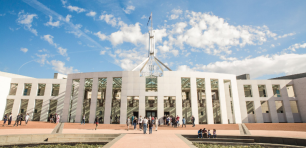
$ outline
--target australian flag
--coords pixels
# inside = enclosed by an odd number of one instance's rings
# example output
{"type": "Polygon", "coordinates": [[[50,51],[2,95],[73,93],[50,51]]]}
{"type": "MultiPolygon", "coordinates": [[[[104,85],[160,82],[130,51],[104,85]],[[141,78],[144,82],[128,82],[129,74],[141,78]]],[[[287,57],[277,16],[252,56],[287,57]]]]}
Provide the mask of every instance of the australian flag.
{"type": "Polygon", "coordinates": [[[150,21],[152,17],[152,12],[147,23],[147,27],[148,25],[148,24],[150,21]]]}

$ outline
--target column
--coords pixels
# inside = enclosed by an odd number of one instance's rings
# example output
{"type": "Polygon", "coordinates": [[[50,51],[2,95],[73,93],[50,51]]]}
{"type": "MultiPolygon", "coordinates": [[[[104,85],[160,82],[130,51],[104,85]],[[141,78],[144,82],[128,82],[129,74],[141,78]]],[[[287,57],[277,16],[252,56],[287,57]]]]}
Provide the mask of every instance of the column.
{"type": "Polygon", "coordinates": [[[75,123],[79,123],[81,122],[82,114],[83,106],[84,94],[85,78],[80,78],[80,83],[78,91],[79,92],[78,95],[77,103],[76,112],[75,119],[75,123]]]}
{"type": "Polygon", "coordinates": [[[267,97],[271,98],[268,100],[269,112],[271,117],[272,123],[279,123],[278,115],[276,109],[275,100],[273,96],[273,92],[272,85],[271,83],[269,84],[267,84],[266,87],[267,93],[267,97]]]}
{"type": "Polygon", "coordinates": [[[158,102],[157,109],[157,117],[159,121],[160,119],[160,122],[163,126],[163,122],[164,110],[164,97],[159,91],[158,95],[158,99],[157,97],[158,102]]]}
{"type": "MultiPolygon", "coordinates": [[[[63,115],[64,106],[65,96],[67,91],[66,90],[66,85],[67,82],[66,79],[63,83],[63,79],[60,84],[60,88],[59,95],[57,97],[57,107],[56,111],[57,109],[56,113],[60,115],[60,122],[64,122],[62,121],[67,122],[62,119],[63,115]],[[66,83],[64,83],[65,81],[66,83]]],[[[47,93],[50,94],[51,94],[52,89],[52,87],[51,89],[51,90],[48,91],[51,91],[47,93]]],[[[51,83],[51,87],[53,86],[52,85],[51,83]]]]}
{"type": "Polygon", "coordinates": [[[206,106],[207,120],[207,124],[214,124],[214,120],[213,111],[212,103],[211,88],[211,82],[210,78],[205,78],[205,84],[206,100],[206,106]]]}
{"type": "MultiPolygon", "coordinates": [[[[132,78],[130,81],[126,81],[125,79],[129,79],[129,77],[122,77],[122,81],[121,96],[120,114],[120,124],[126,124],[127,114],[127,91],[128,89],[127,86],[128,88],[127,84],[132,84],[133,80],[132,78]],[[127,83],[124,82],[129,82],[127,83]]],[[[134,89],[132,88],[131,88],[132,90],[134,89]]]]}
{"type": "Polygon", "coordinates": [[[233,123],[234,123],[233,120],[233,118],[231,108],[231,101],[230,103],[231,99],[229,89],[229,83],[225,83],[224,85],[225,97],[226,103],[227,117],[228,118],[230,123],[228,124],[233,123]]]}
{"type": "Polygon", "coordinates": [[[93,78],[92,90],[91,103],[90,108],[90,112],[89,123],[94,123],[96,115],[97,99],[98,91],[98,87],[99,83],[98,85],[99,81],[98,83],[98,77],[94,77],[96,78],[93,78]]]}
{"type": "MultiPolygon", "coordinates": [[[[175,80],[176,85],[174,86],[176,89],[175,95],[176,97],[176,115],[179,115],[180,119],[180,121],[179,121],[182,125],[182,117],[183,119],[182,112],[182,90],[181,85],[182,87],[181,81],[181,77],[176,77],[175,80]]],[[[187,122],[187,119],[186,120],[187,122]]]]}
{"type": "Polygon", "coordinates": [[[224,84],[224,80],[219,78],[218,81],[219,87],[218,85],[219,93],[220,108],[221,114],[221,124],[228,124],[227,108],[225,95],[224,84]]]}
{"type": "Polygon", "coordinates": [[[67,86],[63,86],[61,87],[66,87],[66,90],[64,98],[64,105],[62,113],[61,122],[68,122],[69,114],[70,102],[72,87],[72,79],[68,79],[66,85],[67,86]]]}
{"type": "MultiPolygon", "coordinates": [[[[145,111],[145,95],[140,95],[139,98],[139,116],[145,117],[146,116],[145,111]]],[[[140,91],[142,91],[141,89],[140,91]]]]}
{"type": "Polygon", "coordinates": [[[233,101],[233,105],[235,120],[236,124],[238,124],[242,123],[241,118],[240,106],[238,94],[237,82],[236,77],[235,77],[231,79],[231,85],[232,95],[233,101]]]}
{"type": "Polygon", "coordinates": [[[192,115],[195,117],[196,121],[195,119],[195,124],[199,124],[198,108],[197,99],[197,88],[196,79],[195,77],[191,77],[190,79],[191,93],[191,105],[192,115]]]}
{"type": "Polygon", "coordinates": [[[252,91],[252,93],[254,101],[254,111],[255,115],[256,123],[264,123],[262,112],[260,99],[259,94],[258,86],[257,84],[253,84],[251,85],[252,91]]]}
{"type": "Polygon", "coordinates": [[[110,124],[111,109],[112,97],[113,77],[107,77],[107,84],[106,93],[105,104],[104,119],[104,124],[110,124]]]}

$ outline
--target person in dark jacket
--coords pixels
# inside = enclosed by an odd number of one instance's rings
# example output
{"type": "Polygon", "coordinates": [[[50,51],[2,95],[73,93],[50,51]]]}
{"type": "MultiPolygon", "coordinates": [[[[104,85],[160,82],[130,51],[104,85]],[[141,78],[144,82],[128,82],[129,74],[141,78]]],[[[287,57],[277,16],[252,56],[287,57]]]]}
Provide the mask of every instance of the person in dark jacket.
{"type": "Polygon", "coordinates": [[[149,129],[149,134],[152,134],[153,123],[151,122],[154,122],[150,119],[149,121],[148,119],[149,129]]]}
{"type": "Polygon", "coordinates": [[[56,119],[57,115],[56,113],[53,117],[54,124],[56,124],[56,119]]]}
{"type": "Polygon", "coordinates": [[[172,117],[172,122],[171,120],[172,124],[172,127],[176,127],[176,118],[174,117],[172,117]]]}
{"type": "Polygon", "coordinates": [[[20,124],[19,124],[20,126],[23,120],[23,114],[21,114],[20,117],[20,122],[19,120],[20,124]]]}
{"type": "Polygon", "coordinates": [[[18,123],[20,119],[20,114],[18,114],[15,121],[14,126],[17,124],[18,127],[18,123]]]}
{"type": "Polygon", "coordinates": [[[98,116],[96,116],[95,121],[96,126],[95,131],[97,128],[99,123],[99,119],[98,116]]]}
{"type": "Polygon", "coordinates": [[[10,125],[12,120],[12,113],[10,113],[8,120],[8,125],[10,125]]]}
{"type": "Polygon", "coordinates": [[[4,120],[3,125],[4,126],[8,118],[8,116],[9,115],[5,114],[3,120],[4,120]]]}

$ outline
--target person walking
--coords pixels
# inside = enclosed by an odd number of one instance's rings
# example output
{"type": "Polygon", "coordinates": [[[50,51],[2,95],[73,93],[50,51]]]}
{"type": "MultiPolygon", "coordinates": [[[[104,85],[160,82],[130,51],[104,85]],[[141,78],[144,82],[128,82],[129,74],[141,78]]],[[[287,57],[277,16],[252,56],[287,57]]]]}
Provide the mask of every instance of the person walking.
{"type": "Polygon", "coordinates": [[[130,122],[130,118],[127,118],[126,125],[127,123],[127,131],[129,131],[129,127],[131,120],[130,122]]]}
{"type": "Polygon", "coordinates": [[[56,123],[56,121],[57,115],[56,113],[53,117],[53,121],[55,125],[56,123]]]}
{"type": "Polygon", "coordinates": [[[50,114],[49,119],[50,123],[53,123],[53,114],[50,114]]]}
{"type": "Polygon", "coordinates": [[[10,113],[8,121],[8,125],[11,125],[12,117],[12,113],[10,113]]]}
{"type": "Polygon", "coordinates": [[[18,128],[18,123],[20,119],[20,114],[17,114],[16,121],[15,119],[14,127],[15,127],[16,123],[18,128]]]}
{"type": "Polygon", "coordinates": [[[143,124],[143,133],[146,134],[148,133],[146,133],[148,120],[147,121],[146,117],[144,117],[143,124]]]}
{"type": "Polygon", "coordinates": [[[81,126],[82,124],[83,122],[85,126],[85,114],[83,114],[83,119],[82,117],[81,126]]]}
{"type": "Polygon", "coordinates": [[[193,126],[191,127],[195,127],[195,117],[193,116],[192,115],[191,119],[193,126]]]}
{"type": "Polygon", "coordinates": [[[95,121],[96,126],[95,131],[97,128],[99,123],[99,119],[98,116],[96,116],[95,121]]]}
{"type": "Polygon", "coordinates": [[[27,124],[29,120],[29,114],[27,112],[27,115],[25,117],[25,123],[27,126],[27,124]]]}
{"type": "Polygon", "coordinates": [[[139,123],[139,128],[141,132],[142,129],[142,123],[143,121],[142,116],[140,116],[138,121],[139,123]]]}
{"type": "Polygon", "coordinates": [[[6,113],[4,116],[4,117],[3,121],[4,119],[3,126],[4,126],[8,118],[6,113]]]}
{"type": "Polygon", "coordinates": [[[134,129],[135,130],[137,130],[136,126],[137,122],[137,119],[135,117],[133,121],[134,129]]]}
{"type": "Polygon", "coordinates": [[[158,130],[158,126],[159,122],[157,118],[155,118],[155,124],[156,132],[158,130]]]}
{"type": "Polygon", "coordinates": [[[181,126],[180,125],[179,121],[180,119],[179,115],[177,115],[176,120],[177,127],[181,126]]]}
{"type": "MultiPolygon", "coordinates": [[[[60,121],[60,115],[58,113],[57,117],[56,121],[57,119],[57,123],[61,122],[60,121]]],[[[84,124],[85,124],[85,123],[84,122],[84,124]]]]}
{"type": "Polygon", "coordinates": [[[186,129],[186,121],[185,117],[183,117],[182,122],[182,128],[183,128],[184,124],[186,129]]]}
{"type": "Polygon", "coordinates": [[[19,123],[20,122],[19,124],[20,126],[23,120],[23,114],[21,114],[20,117],[19,123]]]}
{"type": "Polygon", "coordinates": [[[134,114],[131,118],[132,123],[134,120],[134,114]]]}
{"type": "Polygon", "coordinates": [[[153,122],[155,122],[151,119],[148,121],[149,125],[149,134],[152,134],[153,122]]]}

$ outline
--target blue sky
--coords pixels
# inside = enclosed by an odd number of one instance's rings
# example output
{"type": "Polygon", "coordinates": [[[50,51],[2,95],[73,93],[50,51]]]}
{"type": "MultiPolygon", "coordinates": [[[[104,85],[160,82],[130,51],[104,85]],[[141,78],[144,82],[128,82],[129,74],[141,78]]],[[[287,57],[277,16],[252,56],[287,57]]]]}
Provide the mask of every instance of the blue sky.
{"type": "Polygon", "coordinates": [[[157,57],[173,70],[182,71],[198,71],[239,74],[249,73],[252,79],[264,79],[291,74],[306,72],[306,45],[305,41],[306,25],[306,1],[302,0],[298,1],[273,0],[267,1],[250,0],[246,1],[241,0],[207,1],[146,1],[136,0],[126,1],[104,0],[93,0],[89,1],[81,0],[23,0],[21,1],[0,1],[0,71],[40,78],[50,78],[57,72],[66,74],[70,73],[85,72],[114,71],[131,70],[146,58],[148,49],[148,29],[147,24],[151,11],[153,15],[153,27],[156,31],[156,47],[157,57]]]}

